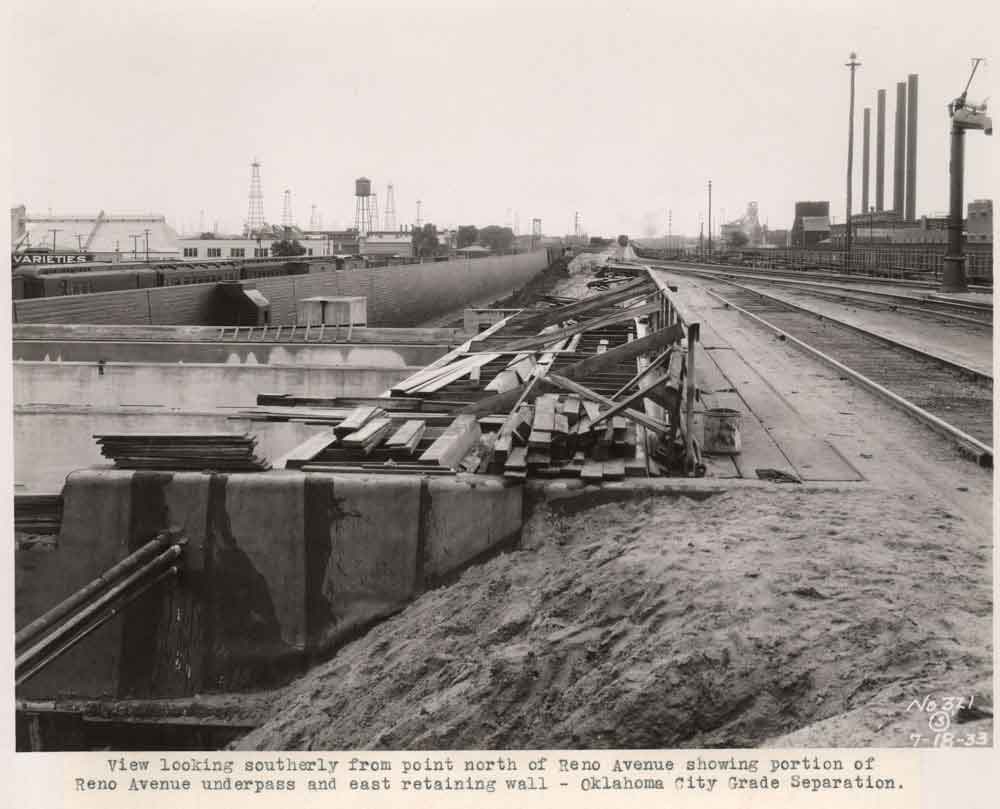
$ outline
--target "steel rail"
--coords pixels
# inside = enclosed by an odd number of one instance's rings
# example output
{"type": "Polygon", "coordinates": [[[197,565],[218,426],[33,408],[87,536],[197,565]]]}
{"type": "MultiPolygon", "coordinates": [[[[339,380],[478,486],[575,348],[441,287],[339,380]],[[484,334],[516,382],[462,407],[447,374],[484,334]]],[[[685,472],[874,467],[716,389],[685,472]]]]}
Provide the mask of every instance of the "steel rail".
{"type": "MultiPolygon", "coordinates": [[[[860,300],[859,296],[868,296],[903,302],[895,308],[906,309],[923,313],[946,314],[939,311],[935,312],[931,307],[940,307],[966,313],[979,313],[993,315],[993,304],[979,304],[974,302],[943,300],[928,294],[917,293],[909,295],[866,289],[843,289],[833,284],[805,279],[736,270],[672,268],[679,272],[706,277],[738,278],[763,283],[788,286],[817,294],[830,294],[860,300]],[[926,308],[918,306],[912,307],[905,304],[924,304],[926,308]]],[[[981,319],[964,318],[949,313],[949,316],[979,325],[992,326],[981,319]]]]}
{"type": "MultiPolygon", "coordinates": [[[[992,375],[950,359],[931,353],[901,341],[811,309],[805,306],[788,301],[733,281],[722,281],[724,283],[790,308],[795,309],[829,322],[855,331],[866,336],[901,348],[935,362],[949,366],[978,380],[994,381],[992,375]]],[[[710,294],[716,294],[711,290],[705,290],[710,294]]]]}
{"type": "Polygon", "coordinates": [[[971,452],[979,465],[992,468],[993,462],[993,448],[973,437],[867,377],[757,315],[729,301],[721,295],[709,289],[708,293],[726,305],[767,328],[811,355],[832,367],[941,434],[958,442],[962,447],[971,452]]]}
{"type": "MultiPolygon", "coordinates": [[[[665,259],[643,259],[648,265],[663,269],[677,269],[678,271],[689,268],[704,269],[719,272],[739,272],[786,277],[792,279],[803,277],[819,282],[825,279],[831,282],[889,284],[910,287],[919,290],[924,290],[931,294],[937,291],[940,285],[935,282],[901,278],[890,278],[874,275],[866,275],[861,273],[823,272],[807,269],[794,270],[782,269],[752,269],[740,266],[724,264],[714,264],[702,262],[687,262],[665,259]]],[[[970,291],[980,290],[985,294],[992,293],[993,285],[970,284],[970,291]]]]}

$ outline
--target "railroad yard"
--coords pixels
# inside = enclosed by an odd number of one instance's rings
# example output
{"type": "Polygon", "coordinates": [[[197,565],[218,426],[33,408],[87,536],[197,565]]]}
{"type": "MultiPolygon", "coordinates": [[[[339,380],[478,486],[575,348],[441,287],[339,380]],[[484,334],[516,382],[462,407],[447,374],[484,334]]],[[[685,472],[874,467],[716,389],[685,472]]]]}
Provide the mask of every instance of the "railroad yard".
{"type": "MultiPolygon", "coordinates": [[[[710,458],[706,478],[585,498],[540,494],[516,550],[468,571],[455,584],[430,592],[279,694],[262,714],[266,721],[238,744],[255,749],[370,747],[399,748],[814,746],[920,746],[931,743],[925,717],[911,707],[927,695],[969,694],[983,710],[958,719],[956,732],[992,739],[991,459],[975,445],[935,431],[743,312],[758,314],[799,340],[817,339],[842,362],[907,397],[983,444],[991,445],[991,357],[989,296],[969,294],[962,320],[953,320],[919,289],[878,284],[878,293],[906,296],[906,310],[870,294],[861,305],[850,282],[838,300],[791,283],[770,286],[761,278],[732,278],[729,270],[659,265],[651,272],[660,284],[673,285],[700,317],[707,363],[698,365],[700,395],[724,397],[745,414],[741,456],[710,458]],[[923,357],[912,361],[901,349],[833,323],[834,318],[926,350],[931,336],[945,358],[960,354],[975,373],[923,357]],[[892,379],[893,362],[901,356],[935,375],[936,391],[892,379]],[[798,483],[751,482],[748,468],[777,466],[798,483]],[[823,313],[823,320],[750,293],[750,286],[823,313]],[[850,333],[855,349],[845,350],[831,332],[850,333]]],[[[562,288],[582,286],[575,275],[562,288]]]]}
{"type": "MultiPolygon", "coordinates": [[[[60,546],[92,541],[90,530],[122,531],[101,515],[92,530],[73,523],[80,515],[127,508],[135,517],[162,497],[168,511],[139,519],[182,524],[171,555],[219,577],[260,605],[262,623],[249,631],[207,594],[213,580],[178,567],[169,616],[147,598],[133,620],[153,622],[146,659],[114,673],[85,642],[65,661],[37,645],[18,671],[28,681],[37,666],[52,668],[18,703],[37,740],[59,735],[65,745],[113,743],[120,732],[154,747],[233,746],[247,749],[808,746],[918,746],[931,743],[925,718],[908,707],[929,695],[968,694],[978,709],[953,718],[973,739],[991,738],[992,305],[982,291],[947,297],[913,283],[626,258],[608,252],[555,263],[518,292],[464,316],[489,318],[461,343],[461,320],[437,317],[430,335],[453,333],[452,348],[421,369],[401,369],[384,395],[325,397],[258,392],[255,404],[227,410],[238,435],[95,435],[115,468],[73,474],[61,496],[22,498],[20,542],[29,559],[63,520],[60,546]],[[738,452],[711,447],[706,422],[717,412],[737,414],[738,452]],[[284,444],[262,437],[258,471],[240,475],[255,437],[289,428],[284,444]],[[246,549],[248,567],[223,571],[220,540],[246,549]],[[188,661],[186,679],[159,670],[155,658],[166,653],[188,661]],[[282,662],[297,632],[312,667],[282,662]],[[132,487],[131,506],[105,499],[115,478],[132,487]],[[297,573],[300,542],[315,572],[297,573]],[[62,667],[84,685],[68,695],[62,667]],[[195,627],[212,615],[214,640],[195,627]],[[328,548],[310,550],[318,526],[328,548]],[[304,586],[306,613],[292,601],[304,586]]],[[[251,328],[215,338],[255,345],[282,337],[251,328]]],[[[311,335],[322,343],[388,338],[361,330],[311,335]]],[[[25,327],[23,351],[51,327],[25,327]]],[[[120,633],[103,639],[114,669],[120,633]]],[[[31,565],[47,581],[57,567],[31,565]]],[[[137,631],[128,614],[119,633],[137,631]]],[[[114,338],[130,345],[127,327],[114,338]]]]}

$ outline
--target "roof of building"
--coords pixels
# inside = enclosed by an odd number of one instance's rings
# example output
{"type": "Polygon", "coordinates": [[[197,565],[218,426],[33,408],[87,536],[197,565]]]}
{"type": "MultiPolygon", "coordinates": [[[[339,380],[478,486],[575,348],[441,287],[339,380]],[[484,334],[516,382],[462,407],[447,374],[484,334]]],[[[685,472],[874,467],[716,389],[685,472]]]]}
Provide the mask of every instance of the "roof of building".
{"type": "Polygon", "coordinates": [[[26,242],[34,248],[55,248],[60,251],[81,249],[85,252],[101,253],[128,252],[133,248],[133,236],[137,237],[138,249],[145,251],[148,228],[148,248],[150,253],[179,253],[178,235],[166,222],[162,215],[127,215],[107,214],[102,211],[95,216],[25,215],[23,223],[27,236],[26,242]]]}

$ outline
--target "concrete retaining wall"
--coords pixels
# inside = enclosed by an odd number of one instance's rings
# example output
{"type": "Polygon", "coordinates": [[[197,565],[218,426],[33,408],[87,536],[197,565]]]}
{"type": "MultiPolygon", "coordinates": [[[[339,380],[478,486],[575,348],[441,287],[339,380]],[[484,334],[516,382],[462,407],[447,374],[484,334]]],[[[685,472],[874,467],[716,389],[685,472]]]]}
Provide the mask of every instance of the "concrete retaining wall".
{"type": "Polygon", "coordinates": [[[278,392],[310,397],[359,396],[377,395],[423,367],[337,367],[294,365],[227,365],[172,363],[108,363],[103,365],[79,363],[14,362],[13,389],[15,405],[45,404],[86,405],[97,408],[121,406],[156,407],[165,410],[206,410],[214,408],[254,407],[259,392],[278,392]]]}
{"type": "MultiPolygon", "coordinates": [[[[362,295],[368,298],[368,325],[373,326],[413,326],[492,295],[500,297],[521,286],[548,264],[548,255],[545,249],[523,254],[373,268],[311,273],[307,275],[257,279],[252,283],[271,303],[271,324],[295,324],[295,300],[316,295],[351,296],[362,295]]],[[[80,323],[150,325],[163,324],[219,324],[219,314],[215,309],[214,284],[193,285],[52,298],[14,301],[14,323],[80,323]]]]}
{"type": "Polygon", "coordinates": [[[222,432],[249,433],[257,437],[257,453],[268,459],[277,459],[313,436],[323,428],[298,422],[262,422],[227,418],[224,413],[164,411],[144,408],[109,410],[40,407],[16,408],[14,414],[14,474],[15,492],[21,494],[55,494],[61,491],[68,475],[78,470],[109,464],[92,436],[96,434],[155,432],[178,433],[205,433],[222,432]]]}
{"type": "Polygon", "coordinates": [[[16,625],[21,627],[169,525],[182,527],[191,541],[185,552],[185,574],[178,584],[152,591],[17,692],[26,699],[65,696],[154,698],[265,687],[287,679],[313,657],[326,654],[369,625],[397,611],[432,583],[453,574],[485,552],[518,541],[521,525],[522,487],[464,476],[441,478],[304,474],[296,472],[231,475],[86,470],[71,475],[64,491],[64,528],[55,552],[19,551],[16,555],[16,625]]]}

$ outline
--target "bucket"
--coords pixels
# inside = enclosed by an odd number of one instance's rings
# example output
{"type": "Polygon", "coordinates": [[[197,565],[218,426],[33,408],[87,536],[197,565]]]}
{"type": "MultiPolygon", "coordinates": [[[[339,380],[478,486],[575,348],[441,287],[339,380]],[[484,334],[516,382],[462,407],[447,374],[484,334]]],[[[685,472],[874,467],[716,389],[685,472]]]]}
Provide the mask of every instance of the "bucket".
{"type": "Polygon", "coordinates": [[[738,454],[741,449],[741,440],[740,431],[742,415],[741,411],[726,408],[707,409],[704,418],[704,442],[703,449],[704,453],[725,454],[738,454]]]}

